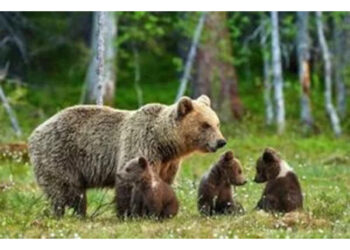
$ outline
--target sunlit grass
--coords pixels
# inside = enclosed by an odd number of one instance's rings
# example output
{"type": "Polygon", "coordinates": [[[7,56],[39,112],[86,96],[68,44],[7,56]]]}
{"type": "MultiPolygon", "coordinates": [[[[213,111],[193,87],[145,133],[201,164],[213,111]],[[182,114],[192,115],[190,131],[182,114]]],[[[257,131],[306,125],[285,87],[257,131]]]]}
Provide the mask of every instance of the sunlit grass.
{"type": "Polygon", "coordinates": [[[305,138],[288,135],[280,136],[256,134],[240,134],[229,139],[229,143],[226,148],[214,154],[195,154],[185,160],[174,187],[181,204],[179,213],[175,218],[161,222],[144,219],[132,220],[120,220],[115,215],[113,200],[113,190],[92,190],[88,192],[88,215],[86,219],[79,219],[72,215],[72,211],[68,210],[65,217],[59,221],[52,217],[49,204],[36,184],[30,164],[6,160],[1,160],[0,166],[0,238],[350,238],[350,173],[349,144],[347,138],[335,139],[329,136],[321,136],[305,138]],[[298,174],[305,196],[304,211],[285,215],[274,215],[255,211],[254,207],[261,194],[263,186],[251,182],[255,172],[254,166],[257,158],[265,146],[271,146],[278,149],[298,174]],[[217,216],[210,218],[202,217],[197,211],[196,197],[199,179],[202,175],[219,156],[227,149],[232,149],[244,166],[244,171],[249,181],[245,186],[236,188],[236,197],[242,203],[247,213],[240,216],[217,216]]]}

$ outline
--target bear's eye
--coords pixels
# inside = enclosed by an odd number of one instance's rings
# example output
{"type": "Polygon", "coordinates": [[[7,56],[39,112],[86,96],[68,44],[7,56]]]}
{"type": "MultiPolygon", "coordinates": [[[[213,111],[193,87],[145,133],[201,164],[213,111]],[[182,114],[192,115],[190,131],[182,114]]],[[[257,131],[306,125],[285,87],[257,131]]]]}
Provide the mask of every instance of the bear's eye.
{"type": "Polygon", "coordinates": [[[209,129],[211,127],[210,124],[209,124],[206,122],[205,121],[202,125],[202,128],[205,129],[209,129]]]}
{"type": "Polygon", "coordinates": [[[126,168],[126,172],[128,172],[129,173],[131,169],[130,168],[126,168]]]}
{"type": "Polygon", "coordinates": [[[242,170],[240,168],[238,172],[240,175],[242,172],[242,170]]]}

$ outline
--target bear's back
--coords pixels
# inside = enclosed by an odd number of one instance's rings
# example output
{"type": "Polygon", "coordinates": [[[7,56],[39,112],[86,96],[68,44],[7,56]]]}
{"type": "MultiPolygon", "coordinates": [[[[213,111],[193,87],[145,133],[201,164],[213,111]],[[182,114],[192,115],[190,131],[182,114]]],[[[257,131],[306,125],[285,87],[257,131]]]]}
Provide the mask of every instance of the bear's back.
{"type": "Polygon", "coordinates": [[[66,135],[75,133],[79,136],[79,132],[90,129],[91,133],[92,132],[97,129],[105,130],[103,126],[110,126],[115,127],[128,115],[129,111],[118,110],[107,107],[101,107],[93,105],[79,105],[67,108],[59,112],[47,120],[36,128],[33,132],[29,138],[29,141],[33,141],[34,137],[47,135],[48,136],[53,135],[56,133],[65,133],[66,135]]]}
{"type": "Polygon", "coordinates": [[[35,170],[36,174],[45,174],[51,172],[55,169],[55,174],[61,174],[75,176],[79,174],[81,179],[83,179],[87,186],[101,186],[110,185],[114,182],[113,178],[113,174],[118,161],[118,156],[119,146],[114,142],[118,141],[123,120],[132,112],[116,110],[108,107],[100,107],[92,105],[80,105],[65,109],[50,118],[34,130],[28,141],[30,158],[35,170]]]}

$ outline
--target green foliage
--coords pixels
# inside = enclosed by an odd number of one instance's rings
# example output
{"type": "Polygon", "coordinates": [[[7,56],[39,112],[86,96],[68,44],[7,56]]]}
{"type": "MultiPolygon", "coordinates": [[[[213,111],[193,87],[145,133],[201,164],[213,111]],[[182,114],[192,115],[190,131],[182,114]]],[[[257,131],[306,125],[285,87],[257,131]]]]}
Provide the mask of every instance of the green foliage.
{"type": "Polygon", "coordinates": [[[148,82],[162,82],[165,78],[162,73],[168,74],[172,71],[176,72],[172,62],[174,56],[173,52],[168,53],[169,47],[174,47],[174,42],[172,42],[172,34],[167,31],[173,30],[173,24],[177,16],[173,13],[168,13],[164,14],[153,12],[122,12],[117,14],[118,18],[118,33],[117,46],[119,47],[118,52],[118,76],[119,82],[134,82],[135,66],[135,53],[139,53],[141,76],[141,81],[148,82]],[[158,68],[154,70],[154,66],[161,66],[166,65],[167,69],[166,71],[158,68]],[[149,72],[155,72],[152,74],[146,74],[149,72]]]}

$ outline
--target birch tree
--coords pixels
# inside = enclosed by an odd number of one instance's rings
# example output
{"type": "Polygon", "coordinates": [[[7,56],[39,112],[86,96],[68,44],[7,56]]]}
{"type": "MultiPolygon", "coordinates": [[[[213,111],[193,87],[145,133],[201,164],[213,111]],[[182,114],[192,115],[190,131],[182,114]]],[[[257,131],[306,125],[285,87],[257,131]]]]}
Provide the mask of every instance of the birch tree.
{"type": "MultiPolygon", "coordinates": [[[[3,106],[8,114],[13,128],[17,136],[21,136],[22,134],[22,132],[16,117],[15,113],[12,109],[1,86],[0,84],[0,86],[0,100],[2,101],[3,105],[3,106]]],[[[9,64],[8,62],[5,67],[5,68],[0,71],[0,83],[1,84],[5,79],[7,75],[9,64]]]]}
{"type": "Polygon", "coordinates": [[[274,92],[276,112],[276,121],[279,134],[283,133],[285,126],[285,108],[284,104],[283,83],[281,57],[280,44],[279,37],[278,12],[271,12],[272,40],[272,54],[273,74],[273,78],[274,92]]]}
{"type": "Polygon", "coordinates": [[[311,81],[310,80],[310,68],[309,64],[310,58],[309,45],[308,22],[308,12],[297,12],[297,26],[298,30],[297,37],[297,51],[299,74],[299,78],[301,89],[301,109],[300,116],[302,123],[306,125],[309,130],[312,127],[313,119],[311,111],[310,90],[311,81]]]}
{"type": "Polygon", "coordinates": [[[273,122],[274,117],[273,108],[273,103],[271,99],[271,63],[269,54],[268,50],[267,41],[269,34],[269,32],[265,18],[263,16],[262,21],[262,28],[260,32],[260,42],[263,59],[263,77],[264,93],[265,115],[265,120],[267,125],[271,125],[273,122]]]}
{"type": "Polygon", "coordinates": [[[95,12],[93,16],[93,29],[91,42],[92,56],[86,77],[81,102],[86,103],[101,103],[101,98],[97,98],[102,96],[104,101],[107,105],[112,105],[114,100],[115,86],[116,78],[115,65],[116,53],[115,42],[117,34],[117,21],[114,12],[95,12]]]}
{"type": "Polygon", "coordinates": [[[316,12],[316,20],[318,36],[319,42],[321,47],[324,64],[324,77],[325,89],[324,93],[325,99],[325,105],[326,111],[330,119],[331,124],[333,131],[336,136],[340,135],[342,131],[340,125],[339,118],[335,109],[332,102],[332,80],[331,73],[332,75],[331,60],[331,56],[329,50],[324,33],[323,27],[322,14],[321,12],[316,12]]]}
{"type": "Polygon", "coordinates": [[[200,17],[198,21],[198,23],[194,33],[191,46],[188,55],[184,71],[179,88],[177,94],[176,99],[175,101],[179,100],[184,94],[186,90],[187,86],[187,84],[191,71],[194,59],[195,58],[197,49],[203,28],[206,17],[206,13],[204,12],[203,12],[200,17]]]}
{"type": "Polygon", "coordinates": [[[104,44],[104,35],[105,17],[105,13],[101,12],[97,12],[97,37],[98,41],[97,46],[97,81],[96,100],[96,104],[99,105],[103,105],[103,94],[104,88],[103,90],[104,78],[104,49],[105,51],[104,44]]]}

